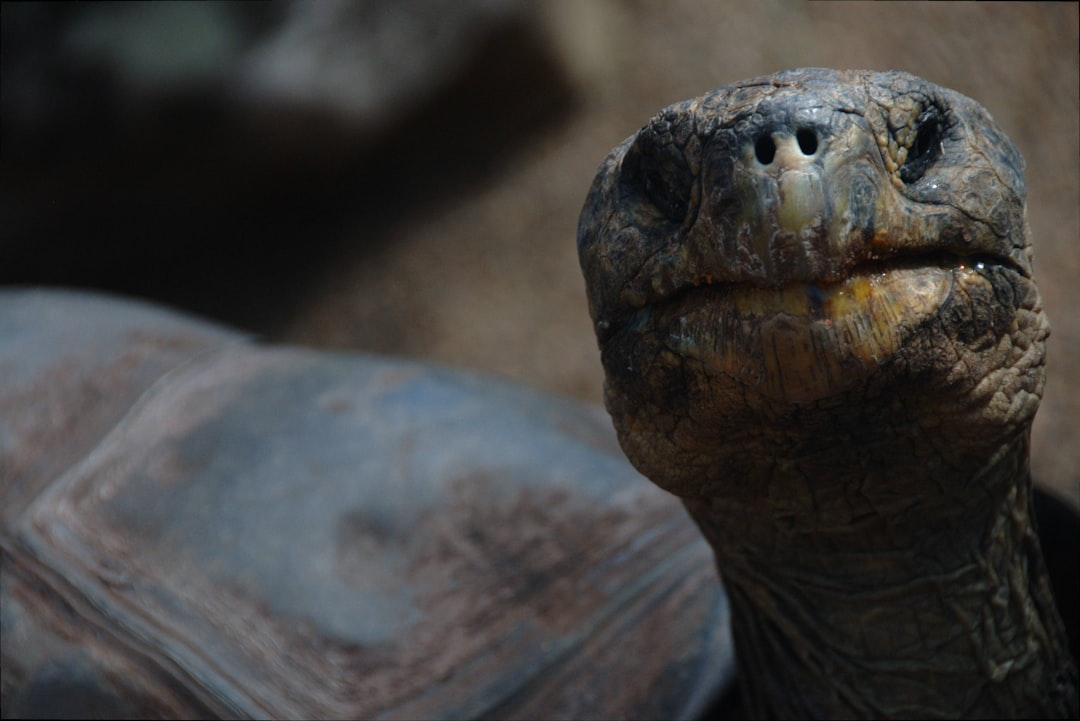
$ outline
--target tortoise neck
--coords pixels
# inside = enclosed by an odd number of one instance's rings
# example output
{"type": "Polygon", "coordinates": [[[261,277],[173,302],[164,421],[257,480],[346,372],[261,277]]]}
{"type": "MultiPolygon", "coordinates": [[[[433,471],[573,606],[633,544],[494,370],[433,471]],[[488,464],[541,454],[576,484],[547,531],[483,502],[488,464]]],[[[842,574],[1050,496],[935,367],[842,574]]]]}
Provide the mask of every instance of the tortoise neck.
{"type": "Polygon", "coordinates": [[[805,718],[958,716],[971,717],[1077,717],[1077,681],[1060,616],[1056,610],[1034,527],[1026,446],[1003,452],[979,474],[978,487],[1003,490],[989,495],[990,501],[964,509],[965,517],[924,515],[914,508],[868,517],[818,533],[806,533],[806,526],[775,515],[768,519],[721,499],[688,499],[683,501],[713,548],[732,607],[732,627],[748,710],[756,717],[805,718]],[[927,519],[913,534],[901,531],[918,518],[927,519]],[[976,506],[985,518],[972,518],[976,506]]]}

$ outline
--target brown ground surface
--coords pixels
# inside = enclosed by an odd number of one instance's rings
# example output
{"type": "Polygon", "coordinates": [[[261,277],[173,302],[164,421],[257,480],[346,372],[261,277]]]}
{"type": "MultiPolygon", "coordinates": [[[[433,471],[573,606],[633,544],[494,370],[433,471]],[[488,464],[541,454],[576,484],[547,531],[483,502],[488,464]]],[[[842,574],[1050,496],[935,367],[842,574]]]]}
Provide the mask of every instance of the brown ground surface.
{"type": "MultiPolygon", "coordinates": [[[[458,199],[430,210],[420,196],[397,223],[370,223],[366,217],[350,218],[344,248],[321,271],[272,337],[289,342],[408,355],[493,372],[564,395],[599,402],[602,376],[574,248],[577,216],[595,168],[606,152],[665,105],[739,79],[799,66],[906,70],[980,100],[1018,145],[1028,162],[1029,214],[1035,240],[1037,276],[1052,323],[1047,393],[1034,430],[1034,473],[1080,506],[1080,249],[1080,73],[1077,5],[1061,3],[932,4],[820,2],[567,2],[531,6],[531,20],[558,50],[577,100],[565,118],[534,138],[458,199]]],[[[500,113],[497,97],[490,107],[477,107],[476,113],[500,113]]]]}

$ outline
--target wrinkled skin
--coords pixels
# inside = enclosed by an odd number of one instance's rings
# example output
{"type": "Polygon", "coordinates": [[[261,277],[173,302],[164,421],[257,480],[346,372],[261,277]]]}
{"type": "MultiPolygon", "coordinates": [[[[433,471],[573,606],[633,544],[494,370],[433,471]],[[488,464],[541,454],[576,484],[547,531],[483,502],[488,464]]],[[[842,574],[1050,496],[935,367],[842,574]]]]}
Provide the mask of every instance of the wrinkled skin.
{"type": "Polygon", "coordinates": [[[579,224],[579,251],[606,375],[605,398],[625,453],[655,483],[679,496],[711,544],[733,607],[733,628],[747,703],[754,715],[788,717],[1077,716],[1077,677],[1046,576],[1030,509],[1029,433],[1044,385],[1044,344],[1050,330],[1032,276],[1022,157],[986,111],[972,100],[907,74],[797,70],[735,84],[667,108],[610,153],[598,171],[579,224]]]}

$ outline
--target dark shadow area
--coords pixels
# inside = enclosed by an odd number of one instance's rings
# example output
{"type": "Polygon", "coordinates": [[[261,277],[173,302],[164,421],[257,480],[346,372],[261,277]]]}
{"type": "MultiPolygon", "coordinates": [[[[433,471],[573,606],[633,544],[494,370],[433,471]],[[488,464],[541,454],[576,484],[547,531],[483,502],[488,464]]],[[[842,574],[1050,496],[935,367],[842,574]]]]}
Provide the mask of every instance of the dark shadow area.
{"type": "MultiPolygon", "coordinates": [[[[259,333],[271,333],[316,275],[346,249],[343,228],[362,220],[370,238],[387,237],[386,229],[450,205],[507,164],[529,140],[569,119],[575,102],[572,87],[549,48],[529,25],[513,17],[489,27],[451,78],[394,117],[374,127],[356,127],[325,109],[292,105],[265,107],[240,106],[221,88],[173,89],[132,110],[109,77],[96,68],[74,68],[49,55],[49,48],[35,50],[69,94],[53,103],[58,115],[21,128],[5,121],[0,187],[0,226],[0,283],[84,287],[144,297],[259,333]]],[[[5,59],[30,49],[8,40],[16,31],[4,35],[5,59]]],[[[5,4],[5,26],[13,13],[5,4]]],[[[34,35],[52,37],[47,27],[34,35]]]]}
{"type": "Polygon", "coordinates": [[[1054,494],[1036,488],[1033,501],[1037,523],[1037,529],[1055,600],[1062,617],[1074,659],[1080,659],[1080,516],[1073,507],[1054,494]]]}

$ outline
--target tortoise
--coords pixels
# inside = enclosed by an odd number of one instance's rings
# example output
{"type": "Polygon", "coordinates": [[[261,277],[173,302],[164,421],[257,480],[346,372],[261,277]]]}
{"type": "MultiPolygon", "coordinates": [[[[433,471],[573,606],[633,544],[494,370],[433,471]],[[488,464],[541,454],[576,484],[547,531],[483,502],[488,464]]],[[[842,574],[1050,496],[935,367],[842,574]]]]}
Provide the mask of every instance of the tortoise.
{"type": "MultiPolygon", "coordinates": [[[[796,71],[732,86],[664,111],[604,160],[582,212],[578,243],[607,379],[604,391],[614,430],[602,411],[484,377],[415,362],[261,345],[234,332],[154,307],[90,294],[26,289],[0,291],[0,466],[3,715],[383,717],[699,717],[732,685],[737,657],[744,698],[753,714],[948,714],[971,697],[963,678],[992,668],[960,642],[1005,617],[1014,592],[1042,604],[1006,641],[1040,630],[1046,662],[997,667],[996,690],[1020,672],[1053,676],[1042,697],[1012,713],[1068,710],[1075,683],[1029,521],[1025,442],[1041,385],[1042,337],[1030,338],[1025,373],[1004,365],[1004,377],[1029,383],[1025,402],[1008,420],[1018,441],[986,456],[1018,467],[1008,491],[991,488],[973,500],[939,482],[909,484],[870,475],[848,496],[848,467],[880,471],[890,443],[912,438],[920,420],[896,396],[932,388],[945,406],[936,367],[915,360],[948,360],[961,345],[984,354],[1020,314],[1044,337],[1045,325],[1030,276],[1020,157],[977,104],[907,75],[796,71]],[[950,667],[918,669],[879,651],[912,632],[911,619],[889,615],[889,591],[902,591],[892,559],[922,560],[911,545],[890,554],[877,547],[892,537],[913,543],[947,531],[956,548],[996,497],[1028,553],[1026,575],[988,598],[984,625],[968,624],[966,596],[942,596],[958,616],[927,629],[942,636],[936,657],[950,667]],[[826,631],[847,614],[868,650],[856,659],[828,655],[826,631]],[[933,281],[943,274],[977,301],[934,305],[933,281]],[[950,244],[920,248],[916,230],[933,221],[950,244]],[[729,346],[695,351],[711,327],[733,335],[729,346]],[[816,522],[858,533],[858,556],[816,522]],[[844,416],[852,397],[867,410],[862,425],[844,416]],[[811,631],[813,647],[798,646],[780,631],[811,631]],[[875,672],[891,666],[906,688],[880,683],[875,672]],[[983,224],[1015,243],[999,254],[983,224]],[[985,284],[1023,309],[991,303],[985,284]],[[843,692],[853,676],[866,683],[855,700],[843,692]],[[971,152],[973,135],[1000,143],[971,152]],[[940,496],[965,506],[956,510],[932,505],[940,496]],[[761,355],[762,338],[784,352],[761,355]],[[790,475],[817,467],[825,479],[790,475]],[[665,494],[629,466],[627,455],[665,494]]],[[[974,443],[978,432],[953,438],[944,420],[928,445],[974,443]]],[[[964,579],[938,572],[929,583],[964,579]]],[[[949,550],[926,561],[947,566],[949,550]]]]}
{"type": "Polygon", "coordinates": [[[797,69],[728,86],[667,108],[610,153],[599,170],[579,222],[579,252],[605,373],[605,401],[628,459],[649,479],[678,496],[713,548],[729,601],[744,702],[754,717],[1077,717],[1077,674],[1036,536],[1029,462],[1030,427],[1042,393],[1048,325],[1034,280],[1021,155],[982,106],[957,93],[905,73],[797,69]]]}

